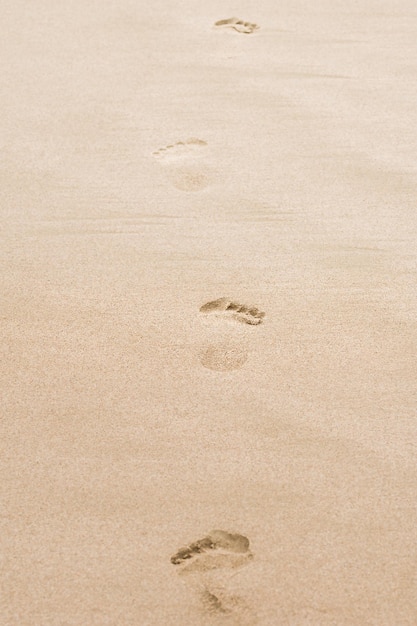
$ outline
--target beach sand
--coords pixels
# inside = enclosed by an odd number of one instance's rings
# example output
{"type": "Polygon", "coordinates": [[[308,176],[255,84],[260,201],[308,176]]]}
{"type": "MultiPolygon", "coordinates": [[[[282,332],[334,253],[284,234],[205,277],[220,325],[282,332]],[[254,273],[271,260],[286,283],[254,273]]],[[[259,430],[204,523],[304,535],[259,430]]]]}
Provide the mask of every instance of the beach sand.
{"type": "Polygon", "coordinates": [[[1,452],[1,622],[4,626],[303,625],[407,626],[417,624],[417,355],[417,116],[417,6],[410,0],[243,2],[93,0],[66,2],[16,0],[2,7],[0,124],[1,452]],[[235,15],[237,22],[214,26],[235,15]]]}

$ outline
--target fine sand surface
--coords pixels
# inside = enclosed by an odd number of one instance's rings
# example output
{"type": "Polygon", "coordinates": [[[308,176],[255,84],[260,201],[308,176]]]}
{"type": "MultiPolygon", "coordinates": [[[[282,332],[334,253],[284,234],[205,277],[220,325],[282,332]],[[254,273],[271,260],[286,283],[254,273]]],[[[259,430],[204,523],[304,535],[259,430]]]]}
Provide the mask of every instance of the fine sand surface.
{"type": "Polygon", "coordinates": [[[1,1],[0,48],[0,256],[1,400],[0,621],[3,626],[64,626],[347,625],[400,626],[417,625],[417,10],[415,0],[304,0],[221,2],[154,0],[1,1]]]}

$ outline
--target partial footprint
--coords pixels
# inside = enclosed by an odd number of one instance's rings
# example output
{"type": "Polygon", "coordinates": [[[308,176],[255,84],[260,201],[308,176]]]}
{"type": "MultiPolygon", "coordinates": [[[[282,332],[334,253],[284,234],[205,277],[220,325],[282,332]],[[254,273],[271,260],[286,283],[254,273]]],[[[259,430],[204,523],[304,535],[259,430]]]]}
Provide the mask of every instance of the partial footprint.
{"type": "Polygon", "coordinates": [[[224,573],[231,575],[239,568],[249,564],[253,558],[247,537],[220,530],[212,530],[207,536],[177,551],[171,558],[171,562],[178,567],[178,571],[181,576],[186,576],[195,592],[199,594],[201,602],[201,606],[205,613],[227,616],[231,618],[236,618],[238,624],[254,624],[254,618],[253,613],[242,598],[226,590],[224,573]]]}
{"type": "Polygon", "coordinates": [[[171,562],[176,565],[183,565],[182,572],[187,571],[202,571],[219,567],[236,567],[246,563],[247,560],[252,558],[253,556],[249,548],[249,540],[245,536],[238,534],[233,534],[220,530],[213,530],[205,537],[177,551],[171,558],[171,562]]]}
{"type": "Polygon", "coordinates": [[[205,141],[197,138],[190,138],[190,139],[172,144],[154,151],[153,156],[158,159],[165,169],[172,184],[181,191],[194,192],[204,189],[210,183],[210,169],[204,161],[207,144],[205,141]]]}
{"type": "Polygon", "coordinates": [[[260,311],[257,307],[237,303],[230,299],[225,297],[223,297],[213,301],[211,301],[200,307],[200,312],[205,313],[212,313],[223,314],[232,318],[242,323],[253,325],[261,324],[266,313],[260,311]]]}
{"type": "Polygon", "coordinates": [[[175,143],[159,149],[153,152],[154,156],[159,157],[173,158],[177,158],[181,156],[188,156],[191,154],[196,154],[195,149],[198,147],[202,147],[207,146],[207,142],[204,141],[197,138],[191,138],[185,141],[180,141],[175,143]]]}
{"type": "Polygon", "coordinates": [[[215,26],[221,28],[231,28],[240,33],[247,34],[251,34],[260,27],[256,24],[244,21],[234,17],[226,19],[220,20],[215,23],[215,26]]]}
{"type": "Polygon", "coordinates": [[[221,343],[208,345],[200,352],[200,361],[203,366],[209,369],[217,371],[228,371],[238,369],[244,365],[248,358],[248,351],[240,345],[229,342],[221,342],[221,343]]]}

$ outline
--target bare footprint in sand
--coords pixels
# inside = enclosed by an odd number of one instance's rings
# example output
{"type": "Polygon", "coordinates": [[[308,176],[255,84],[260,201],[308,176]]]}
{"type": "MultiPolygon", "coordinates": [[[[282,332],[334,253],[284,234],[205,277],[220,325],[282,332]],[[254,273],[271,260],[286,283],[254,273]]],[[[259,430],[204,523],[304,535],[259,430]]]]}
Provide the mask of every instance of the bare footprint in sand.
{"type": "MultiPolygon", "coordinates": [[[[247,342],[247,338],[243,337],[241,332],[236,329],[231,336],[230,329],[225,329],[229,335],[216,343],[211,343],[203,348],[200,353],[200,362],[205,368],[217,371],[228,371],[241,368],[246,362],[248,358],[248,352],[245,346],[247,342]]],[[[259,325],[263,320],[265,313],[259,310],[257,307],[240,304],[228,298],[224,297],[213,301],[208,302],[200,307],[200,312],[204,314],[218,316],[237,321],[244,324],[252,325],[259,325]]]]}
{"type": "Polygon", "coordinates": [[[179,575],[184,576],[191,587],[200,597],[202,610],[207,614],[211,614],[227,616],[233,619],[234,623],[243,624],[255,624],[254,615],[242,597],[228,592],[226,587],[228,579],[234,574],[236,570],[249,564],[253,557],[247,537],[239,534],[234,534],[221,530],[212,530],[207,536],[190,544],[190,545],[180,549],[171,557],[171,563],[178,567],[179,575]]]}
{"type": "Polygon", "coordinates": [[[234,319],[242,323],[253,325],[259,325],[263,320],[265,313],[260,311],[257,307],[240,304],[226,297],[222,297],[214,301],[209,302],[200,307],[200,312],[205,313],[212,313],[221,314],[234,319]]]}
{"type": "Polygon", "coordinates": [[[158,159],[165,170],[173,186],[182,191],[193,192],[200,191],[209,185],[211,175],[210,169],[204,160],[206,155],[207,143],[203,140],[196,138],[189,138],[189,139],[175,143],[159,149],[153,152],[153,156],[158,159]]]}
{"type": "Polygon", "coordinates": [[[234,17],[226,19],[220,20],[215,23],[215,27],[222,28],[231,28],[240,33],[245,34],[251,34],[260,27],[256,24],[244,21],[234,17]]]}

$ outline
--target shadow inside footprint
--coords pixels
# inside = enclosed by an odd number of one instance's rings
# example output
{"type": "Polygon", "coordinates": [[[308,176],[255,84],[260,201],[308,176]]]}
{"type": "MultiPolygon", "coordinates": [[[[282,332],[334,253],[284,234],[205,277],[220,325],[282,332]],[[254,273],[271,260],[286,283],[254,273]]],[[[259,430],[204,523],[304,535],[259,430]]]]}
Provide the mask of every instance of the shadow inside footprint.
{"type": "Polygon", "coordinates": [[[256,307],[237,303],[226,297],[222,297],[214,301],[209,302],[200,307],[200,313],[223,313],[228,315],[239,322],[251,325],[257,325],[262,323],[265,313],[261,311],[256,307]]]}
{"type": "Polygon", "coordinates": [[[202,593],[202,600],[206,608],[209,613],[230,613],[223,605],[220,599],[213,593],[211,593],[208,589],[204,589],[202,593]]]}

